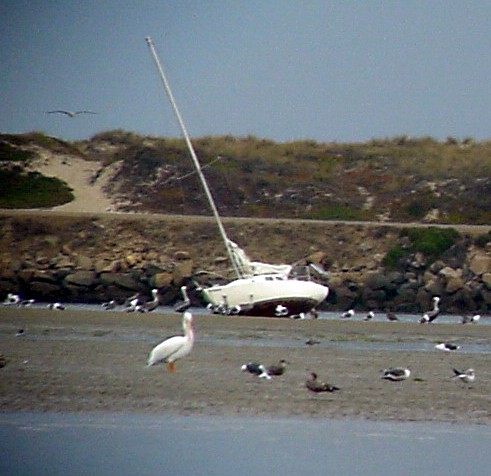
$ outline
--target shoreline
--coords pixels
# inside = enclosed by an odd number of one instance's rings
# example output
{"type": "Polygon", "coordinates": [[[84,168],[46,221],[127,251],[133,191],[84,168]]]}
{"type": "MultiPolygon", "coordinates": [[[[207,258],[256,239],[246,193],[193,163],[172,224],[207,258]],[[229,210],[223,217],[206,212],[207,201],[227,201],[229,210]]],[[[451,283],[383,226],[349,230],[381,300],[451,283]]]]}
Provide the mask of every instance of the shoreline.
{"type": "Polygon", "coordinates": [[[424,325],[403,323],[318,320],[313,322],[282,319],[195,315],[196,342],[192,354],[176,363],[177,373],[168,375],[163,367],[146,368],[146,359],[153,346],[168,336],[181,333],[181,315],[146,314],[139,316],[120,312],[68,311],[60,312],[37,309],[0,308],[0,352],[7,360],[6,366],[0,369],[0,412],[91,412],[239,417],[336,419],[359,419],[379,421],[425,421],[491,425],[491,353],[412,352],[403,350],[343,349],[329,344],[345,340],[370,346],[370,342],[415,342],[459,341],[463,346],[477,343],[491,346],[491,326],[463,326],[456,324],[424,325]],[[290,363],[285,375],[266,381],[240,371],[241,365],[253,359],[271,364],[284,357],[290,363]],[[309,371],[316,371],[320,378],[341,387],[339,392],[313,395],[304,387],[309,371]],[[391,366],[409,366],[414,373],[408,381],[391,382],[380,379],[381,370],[391,366]],[[476,368],[476,383],[467,386],[451,379],[453,368],[476,368]],[[304,341],[314,337],[326,346],[307,346],[304,341]],[[293,339],[298,345],[288,347],[281,345],[282,339],[293,339]],[[26,329],[25,337],[14,337],[19,327],[26,329]]]}

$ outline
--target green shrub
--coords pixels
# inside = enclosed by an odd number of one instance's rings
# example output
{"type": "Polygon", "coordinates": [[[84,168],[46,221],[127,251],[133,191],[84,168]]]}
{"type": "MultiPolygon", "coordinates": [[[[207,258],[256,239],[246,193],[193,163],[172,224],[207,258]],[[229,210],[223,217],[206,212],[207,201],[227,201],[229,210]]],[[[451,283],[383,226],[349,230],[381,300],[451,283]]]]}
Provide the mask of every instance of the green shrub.
{"type": "Polygon", "coordinates": [[[56,178],[46,177],[36,172],[32,172],[25,174],[17,170],[0,170],[0,208],[33,208],[50,207],[60,205],[72,201],[74,198],[71,188],[64,182],[56,178]]]}
{"type": "Polygon", "coordinates": [[[456,230],[452,228],[444,228],[436,227],[418,228],[409,228],[401,231],[401,236],[407,236],[411,243],[411,248],[414,252],[418,251],[431,258],[435,258],[439,256],[452,246],[460,236],[456,230]]]}

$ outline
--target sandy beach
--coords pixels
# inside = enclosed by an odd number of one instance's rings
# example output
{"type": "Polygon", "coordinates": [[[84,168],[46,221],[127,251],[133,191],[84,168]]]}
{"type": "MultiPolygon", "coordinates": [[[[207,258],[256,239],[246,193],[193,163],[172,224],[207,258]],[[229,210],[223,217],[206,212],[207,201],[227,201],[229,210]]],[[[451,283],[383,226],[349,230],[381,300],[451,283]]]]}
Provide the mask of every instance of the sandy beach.
{"type": "Polygon", "coordinates": [[[119,312],[69,311],[62,312],[0,307],[0,352],[8,362],[0,371],[0,410],[4,411],[111,412],[138,412],[160,414],[334,418],[356,418],[380,420],[461,422],[491,424],[491,326],[447,324],[423,325],[408,323],[247,318],[195,315],[196,342],[192,354],[177,363],[176,374],[168,374],[162,366],[146,368],[146,359],[152,347],[168,336],[181,333],[181,316],[156,313],[140,315],[119,312]],[[290,363],[284,375],[266,381],[240,371],[241,364],[255,359],[268,365],[284,358],[290,363]],[[341,390],[335,393],[313,394],[304,387],[309,371],[316,371],[320,378],[338,386],[341,390]],[[411,379],[401,382],[381,380],[381,370],[391,366],[409,366],[412,371],[411,379]],[[476,369],[476,380],[471,386],[452,379],[452,367],[476,369]],[[459,342],[464,350],[450,353],[433,350],[434,342],[459,342]],[[429,351],[397,350],[397,343],[418,343],[426,345],[429,351]],[[486,352],[465,352],[465,348],[478,343],[486,352]],[[380,344],[395,344],[395,350],[380,349],[380,344]],[[310,346],[305,343],[310,338],[318,340],[320,344],[310,346]],[[15,335],[20,327],[26,331],[22,338],[15,335]]]}

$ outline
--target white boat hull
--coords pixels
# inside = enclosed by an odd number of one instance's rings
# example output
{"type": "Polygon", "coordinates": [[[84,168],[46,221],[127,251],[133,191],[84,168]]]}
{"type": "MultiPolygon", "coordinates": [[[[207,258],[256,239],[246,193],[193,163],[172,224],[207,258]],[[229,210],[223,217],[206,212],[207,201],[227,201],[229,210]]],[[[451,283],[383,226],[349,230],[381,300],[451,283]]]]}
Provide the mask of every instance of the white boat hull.
{"type": "Polygon", "coordinates": [[[274,317],[289,317],[310,312],[328,296],[328,288],[315,282],[292,279],[288,279],[280,275],[262,275],[249,278],[237,279],[225,285],[209,287],[203,290],[203,297],[210,304],[210,308],[216,313],[274,317]]]}

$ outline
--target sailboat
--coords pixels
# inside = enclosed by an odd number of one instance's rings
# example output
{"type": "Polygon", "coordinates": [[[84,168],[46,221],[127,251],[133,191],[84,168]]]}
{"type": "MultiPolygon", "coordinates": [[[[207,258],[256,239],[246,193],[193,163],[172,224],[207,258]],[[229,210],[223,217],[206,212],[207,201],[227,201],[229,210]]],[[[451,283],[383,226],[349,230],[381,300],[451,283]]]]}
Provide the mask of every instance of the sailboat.
{"type": "Polygon", "coordinates": [[[276,265],[250,261],[245,252],[238,245],[228,238],[217,208],[191,141],[151,38],[147,36],[146,40],[168,97],[184,137],[195,168],[215,219],[235,274],[235,279],[226,284],[213,286],[200,289],[203,298],[211,312],[218,314],[225,314],[272,317],[302,317],[309,313],[315,314],[315,309],[328,295],[328,287],[310,280],[309,276],[300,278],[292,273],[293,269],[292,265],[276,265]]]}

